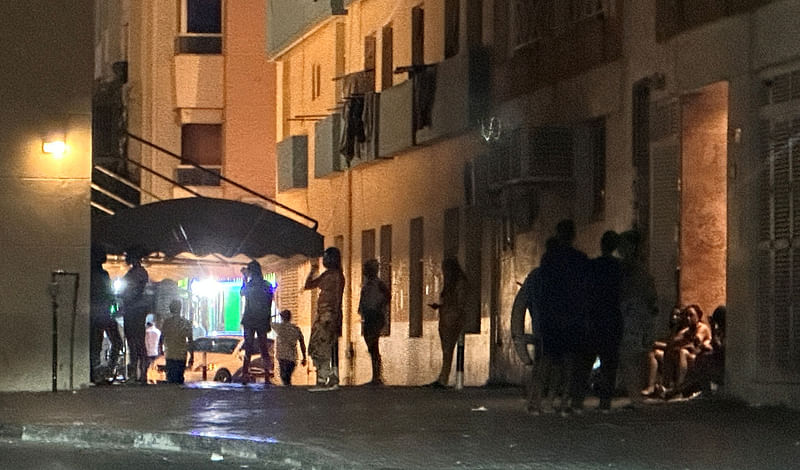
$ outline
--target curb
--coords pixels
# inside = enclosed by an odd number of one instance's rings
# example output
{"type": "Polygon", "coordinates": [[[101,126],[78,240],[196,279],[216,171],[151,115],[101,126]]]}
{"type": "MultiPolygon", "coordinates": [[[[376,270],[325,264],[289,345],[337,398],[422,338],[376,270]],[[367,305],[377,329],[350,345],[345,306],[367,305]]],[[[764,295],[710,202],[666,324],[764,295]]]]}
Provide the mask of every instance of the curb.
{"type": "Polygon", "coordinates": [[[322,448],[284,442],[271,439],[257,439],[165,432],[115,430],[79,425],[34,425],[0,424],[0,438],[45,444],[68,445],[87,448],[97,447],[123,449],[136,449],[172,452],[187,452],[203,454],[218,454],[224,457],[233,457],[255,460],[269,464],[279,469],[295,469],[330,470],[359,467],[359,465],[322,448]]]}

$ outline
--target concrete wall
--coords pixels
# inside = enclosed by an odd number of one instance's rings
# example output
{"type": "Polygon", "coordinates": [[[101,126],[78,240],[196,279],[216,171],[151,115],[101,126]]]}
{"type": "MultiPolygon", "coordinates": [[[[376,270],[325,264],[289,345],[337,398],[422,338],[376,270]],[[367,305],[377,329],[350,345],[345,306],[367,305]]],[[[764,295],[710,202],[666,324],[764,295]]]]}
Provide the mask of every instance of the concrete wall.
{"type": "MultiPolygon", "coordinates": [[[[275,65],[268,62],[265,49],[266,33],[264,26],[266,22],[265,2],[261,0],[225,2],[224,50],[225,62],[224,86],[224,143],[223,174],[234,181],[246,182],[245,185],[262,194],[274,197],[276,190],[275,118],[276,86],[275,65]]],[[[226,187],[225,198],[250,197],[231,187],[226,187]]]]}
{"type": "MultiPolygon", "coordinates": [[[[4,325],[0,347],[0,391],[50,390],[52,381],[52,311],[48,288],[52,271],[60,269],[80,274],[75,326],[73,381],[75,387],[88,383],[88,296],[89,274],[89,175],[91,156],[91,96],[93,69],[93,1],[84,0],[73,1],[68,9],[54,9],[51,1],[33,0],[25,3],[3,2],[1,6],[3,46],[0,50],[0,100],[3,104],[0,114],[0,211],[2,215],[0,277],[1,316],[4,325]],[[61,134],[69,149],[59,161],[42,153],[42,139],[49,133],[61,134]]],[[[70,376],[70,331],[74,285],[70,278],[59,279],[58,310],[58,388],[68,388],[70,376]]]]}

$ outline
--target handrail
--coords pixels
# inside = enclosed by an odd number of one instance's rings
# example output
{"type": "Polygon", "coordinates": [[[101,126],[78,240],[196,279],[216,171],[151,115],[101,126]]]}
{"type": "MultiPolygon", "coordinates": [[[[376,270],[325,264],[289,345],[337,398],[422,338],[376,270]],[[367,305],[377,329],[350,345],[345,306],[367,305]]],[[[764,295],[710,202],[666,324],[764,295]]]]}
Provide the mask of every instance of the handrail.
{"type": "Polygon", "coordinates": [[[93,168],[103,174],[133,189],[149,196],[157,200],[161,200],[161,198],[149,191],[148,191],[132,182],[103,167],[99,165],[95,165],[93,168]]]}
{"type": "MultiPolygon", "coordinates": [[[[317,231],[318,225],[317,220],[290,207],[261,194],[234,181],[218,173],[209,170],[196,163],[190,159],[185,158],[177,154],[133,134],[126,131],[127,136],[141,143],[159,151],[169,156],[206,173],[210,174],[231,185],[278,207],[279,207],[305,219],[313,224],[312,229],[317,231]]],[[[185,188],[175,181],[175,184],[183,188],[185,188]]]]}
{"type": "Polygon", "coordinates": [[[154,175],[196,196],[201,197],[205,197],[198,192],[193,190],[178,182],[169,178],[146,166],[136,161],[126,157],[125,156],[124,160],[144,170],[149,173],[154,175]]]}

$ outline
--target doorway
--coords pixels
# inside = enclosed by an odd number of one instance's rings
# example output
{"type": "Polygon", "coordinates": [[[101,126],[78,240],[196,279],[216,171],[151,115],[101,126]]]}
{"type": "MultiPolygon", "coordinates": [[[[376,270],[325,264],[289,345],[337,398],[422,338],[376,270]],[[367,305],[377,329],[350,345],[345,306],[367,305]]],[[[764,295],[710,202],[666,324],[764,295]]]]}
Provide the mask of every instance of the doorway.
{"type": "Polygon", "coordinates": [[[726,303],[727,265],[727,154],[728,132],[728,82],[718,82],[680,97],[681,135],[680,199],[679,264],[678,289],[680,305],[698,304],[705,313],[704,320],[710,315],[716,307],[726,303]]]}

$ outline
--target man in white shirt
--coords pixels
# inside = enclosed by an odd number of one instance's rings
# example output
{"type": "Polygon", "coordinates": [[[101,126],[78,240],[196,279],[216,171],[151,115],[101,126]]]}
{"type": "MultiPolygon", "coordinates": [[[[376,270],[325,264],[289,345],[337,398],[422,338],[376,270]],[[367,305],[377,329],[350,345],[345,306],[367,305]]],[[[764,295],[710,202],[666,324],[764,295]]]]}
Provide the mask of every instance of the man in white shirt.
{"type": "Polygon", "coordinates": [[[146,322],[145,341],[147,360],[147,369],[151,365],[160,354],[159,344],[161,335],[161,331],[151,322],[146,322]]]}

